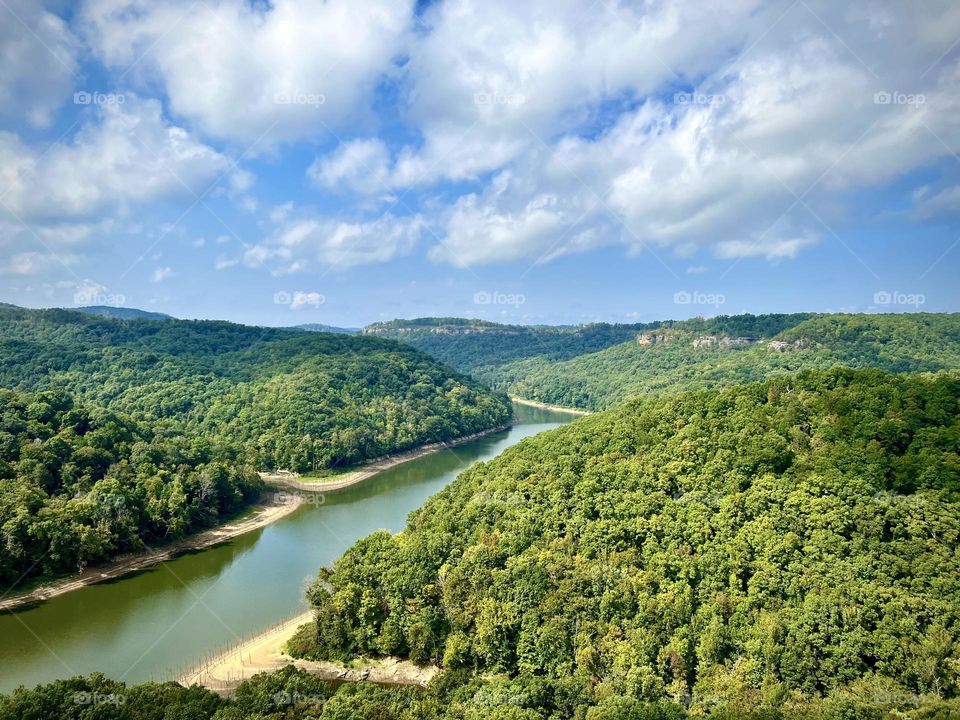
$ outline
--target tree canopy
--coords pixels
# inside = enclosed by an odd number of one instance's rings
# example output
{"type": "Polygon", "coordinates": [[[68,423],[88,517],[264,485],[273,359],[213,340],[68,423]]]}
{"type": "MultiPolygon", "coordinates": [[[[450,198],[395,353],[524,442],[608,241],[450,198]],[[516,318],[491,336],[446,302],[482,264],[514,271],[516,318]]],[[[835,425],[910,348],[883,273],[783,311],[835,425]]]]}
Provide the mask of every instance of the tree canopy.
{"type": "Polygon", "coordinates": [[[807,372],[762,383],[634,402],[522,442],[491,462],[474,466],[409,517],[407,529],[398,535],[378,532],[355,544],[308,592],[317,612],[316,626],[298,647],[307,656],[345,659],[360,654],[396,654],[474,673],[580,680],[597,698],[618,697],[643,702],[670,701],[702,707],[790,696],[819,698],[870,682],[903,693],[955,697],[960,687],[960,376],[905,377],[869,370],[807,372]]]}
{"type": "Polygon", "coordinates": [[[633,325],[591,325],[569,329],[510,326],[496,326],[466,335],[443,331],[455,325],[439,324],[429,329],[416,325],[389,324],[379,333],[402,340],[499,389],[530,400],[592,410],[610,408],[630,398],[745,383],[806,369],[827,369],[838,365],[861,368],[873,367],[891,372],[926,372],[960,367],[960,314],[919,313],[878,315],[812,314],[723,316],[633,325]]]}
{"type": "Polygon", "coordinates": [[[209,443],[203,437],[191,437],[170,430],[154,430],[121,414],[77,403],[64,391],[47,391],[31,394],[0,390],[0,582],[6,589],[25,581],[79,571],[123,552],[141,550],[146,546],[177,539],[231,516],[258,497],[264,485],[253,468],[214,459],[209,443]]]}
{"type": "Polygon", "coordinates": [[[228,323],[146,319],[127,320],[62,310],[39,311],[0,307],[0,389],[0,422],[0,581],[6,586],[72,572],[127,552],[211,526],[258,498],[262,486],[255,471],[277,467],[303,471],[348,465],[428,443],[449,440],[510,422],[509,401],[414,349],[387,339],[250,327],[228,323]]]}
{"type": "Polygon", "coordinates": [[[510,422],[509,401],[410,347],[386,339],[244,326],[225,322],[172,320],[118,320],[63,310],[31,310],[0,308],[0,387],[29,391],[62,388],[82,399],[151,423],[171,423],[186,432],[203,435],[225,457],[238,458],[257,467],[307,470],[346,465],[421,445],[466,435],[510,422]]]}

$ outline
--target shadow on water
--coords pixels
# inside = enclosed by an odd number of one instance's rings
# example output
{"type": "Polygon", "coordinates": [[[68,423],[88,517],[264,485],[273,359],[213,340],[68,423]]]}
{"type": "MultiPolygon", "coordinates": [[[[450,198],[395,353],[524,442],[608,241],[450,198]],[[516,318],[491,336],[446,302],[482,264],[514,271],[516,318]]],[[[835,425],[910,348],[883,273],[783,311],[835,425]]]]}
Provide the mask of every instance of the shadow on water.
{"type": "Polygon", "coordinates": [[[21,684],[31,686],[59,678],[98,671],[129,682],[170,679],[200,658],[232,644],[306,608],[302,591],[321,565],[329,565],[358,539],[381,528],[396,532],[404,527],[408,514],[477,460],[488,460],[525,437],[572,420],[571,415],[517,406],[517,425],[508,430],[399,465],[359,485],[325,495],[321,504],[308,504],[273,524],[202,551],[191,552],[125,577],[86,587],[0,617],[0,691],[5,692],[21,684]]]}

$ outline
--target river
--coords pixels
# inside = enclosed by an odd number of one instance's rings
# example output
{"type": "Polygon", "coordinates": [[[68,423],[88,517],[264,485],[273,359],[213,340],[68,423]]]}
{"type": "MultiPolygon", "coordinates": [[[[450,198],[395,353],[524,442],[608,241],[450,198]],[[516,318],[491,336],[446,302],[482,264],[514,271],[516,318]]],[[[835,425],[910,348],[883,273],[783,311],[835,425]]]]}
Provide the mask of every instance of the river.
{"type": "Polygon", "coordinates": [[[210,549],[187,554],[131,576],[78,589],[35,606],[0,615],[0,692],[96,671],[129,683],[172,679],[202,658],[306,609],[303,590],[321,565],[329,565],[358,539],[383,527],[395,532],[403,528],[408,515],[475,461],[491,459],[521,439],[576,419],[567,413],[514,405],[518,424],[505,431],[402,464],[358,485],[329,494],[322,503],[307,504],[272,525],[210,549]]]}

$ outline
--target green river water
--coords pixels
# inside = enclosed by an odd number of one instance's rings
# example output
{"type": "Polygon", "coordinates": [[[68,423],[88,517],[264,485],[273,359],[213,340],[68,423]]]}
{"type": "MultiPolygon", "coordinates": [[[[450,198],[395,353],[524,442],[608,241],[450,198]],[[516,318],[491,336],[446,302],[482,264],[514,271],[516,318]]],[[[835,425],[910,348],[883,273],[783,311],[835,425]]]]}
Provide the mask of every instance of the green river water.
{"type": "Polygon", "coordinates": [[[303,590],[321,565],[330,565],[354,541],[378,529],[401,530],[408,515],[475,461],[491,459],[521,439],[573,420],[573,415],[516,405],[517,425],[505,431],[402,464],[358,485],[326,495],[323,504],[309,504],[269,526],[210,549],[184,555],[134,575],[76,590],[30,608],[0,614],[0,692],[97,671],[128,682],[175,679],[179,672],[202,658],[306,609],[303,590]]]}

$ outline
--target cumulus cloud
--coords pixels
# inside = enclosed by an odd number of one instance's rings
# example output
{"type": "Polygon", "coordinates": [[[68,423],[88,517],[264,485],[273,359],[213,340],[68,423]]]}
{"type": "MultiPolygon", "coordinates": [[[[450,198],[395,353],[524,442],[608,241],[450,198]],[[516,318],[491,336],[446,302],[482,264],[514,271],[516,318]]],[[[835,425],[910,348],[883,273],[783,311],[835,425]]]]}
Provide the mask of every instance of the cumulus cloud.
{"type": "Polygon", "coordinates": [[[74,264],[78,258],[73,254],[28,251],[16,253],[0,262],[0,274],[27,276],[44,274],[58,266],[68,266],[74,264]]]}
{"type": "MultiPolygon", "coordinates": [[[[862,37],[857,55],[825,31],[801,33],[798,39],[766,38],[747,55],[733,59],[689,89],[642,102],[637,108],[621,113],[613,125],[594,137],[571,131],[550,144],[535,139],[479,192],[461,197],[446,216],[444,243],[433,248],[430,256],[462,264],[542,258],[619,242],[634,251],[667,247],[686,257],[702,246],[722,258],[759,256],[774,260],[793,257],[825,232],[820,201],[823,196],[885,182],[947,154],[960,142],[960,84],[956,61],[929,75],[921,87],[915,85],[923,69],[948,47],[946,37],[923,20],[905,16],[901,9],[895,25],[904,36],[873,45],[862,37]],[[863,56],[890,72],[891,80],[881,80],[864,64],[863,56]],[[897,61],[910,61],[916,73],[911,78],[897,61]],[[884,103],[888,93],[904,102],[884,103]]],[[[818,20],[799,7],[800,21],[809,31],[818,20]]],[[[947,15],[960,30],[960,15],[949,11],[947,15]]],[[[841,28],[854,25],[830,18],[841,28]]],[[[890,33],[886,24],[875,32],[890,33]]],[[[797,30],[793,20],[784,27],[797,30]]]]}
{"type": "Polygon", "coordinates": [[[3,63],[3,71],[0,75],[0,115],[9,118],[25,118],[32,126],[45,127],[51,124],[54,112],[70,98],[72,84],[79,73],[78,56],[79,44],[67,25],[60,17],[48,11],[37,0],[5,0],[0,9],[0,56],[3,63]]]}
{"type": "MultiPolygon", "coordinates": [[[[264,238],[247,248],[240,262],[279,273],[389,261],[410,252],[425,238],[431,259],[460,266],[504,262],[539,262],[604,246],[692,257],[790,259],[824,238],[844,217],[845,199],[865,189],[886,188],[918,169],[926,174],[905,216],[919,222],[952,216],[958,199],[954,151],[960,144],[960,4],[931,0],[923,13],[897,0],[848,5],[824,0],[619,1],[587,7],[578,0],[448,0],[419,4],[406,0],[307,2],[84,0],[71,24],[109,71],[165,102],[125,94],[126,103],[91,107],[77,136],[45,149],[15,134],[0,132],[0,222],[26,221],[55,248],[82,242],[99,217],[114,209],[199,192],[226,173],[218,194],[258,217],[264,238]],[[311,191],[324,197],[323,211],[305,211],[291,201],[261,210],[254,174],[234,167],[221,147],[286,151],[283,142],[326,137],[330,130],[347,140],[315,159],[306,172],[311,191]],[[414,189],[411,213],[369,215],[370,209],[414,189]]],[[[0,98],[15,93],[34,69],[52,73],[42,96],[31,100],[33,124],[42,125],[68,92],[76,47],[70,29],[45,10],[23,4],[25,19],[58,52],[41,58],[0,31],[0,44],[14,61],[0,84],[0,98]]],[[[240,256],[223,256],[214,265],[225,269],[240,256]]]]}
{"type": "Polygon", "coordinates": [[[342,144],[328,157],[317,159],[308,169],[307,173],[312,182],[319,187],[335,191],[349,190],[365,194],[378,194],[389,188],[389,150],[383,140],[375,139],[360,139],[342,144]]]}
{"type": "Polygon", "coordinates": [[[278,274],[300,271],[317,265],[344,268],[365,264],[387,261],[407,253],[416,245],[427,224],[420,216],[396,217],[388,213],[374,220],[352,221],[307,214],[289,214],[282,218],[273,232],[261,242],[248,248],[244,256],[244,263],[251,267],[267,267],[278,274]]]}
{"type": "Polygon", "coordinates": [[[26,143],[13,133],[0,131],[0,214],[6,211],[26,220],[60,221],[88,217],[109,208],[135,203],[145,203],[171,196],[199,194],[232,165],[227,157],[199,141],[183,128],[168,124],[163,118],[160,102],[129,96],[123,104],[101,105],[95,109],[96,117],[83,126],[73,139],[42,149],[26,143]]]}
{"type": "Polygon", "coordinates": [[[185,0],[157,3],[150,0],[88,0],[79,15],[84,34],[97,56],[111,68],[124,70],[131,66],[144,83],[158,83],[166,94],[175,114],[193,120],[209,135],[250,143],[309,137],[325,133],[327,126],[337,128],[365,113],[379,78],[393,70],[395,59],[403,47],[412,17],[412,0],[327,1],[279,0],[269,4],[230,0],[197,3],[185,0]]]}
{"type": "MultiPolygon", "coordinates": [[[[430,211],[443,239],[429,251],[433,259],[463,265],[524,259],[538,261],[607,244],[623,244],[632,252],[665,248],[686,258],[704,248],[718,257],[791,258],[829,232],[823,219],[845,193],[886,183],[948,155],[960,144],[960,68],[949,51],[960,31],[960,8],[951,2],[938,2],[936,13],[917,13],[895,1],[852,7],[825,2],[793,3],[734,0],[718,3],[604,3],[587,13],[577,2],[487,2],[449,0],[431,5],[424,18],[427,29],[412,46],[403,79],[407,117],[421,134],[421,141],[393,148],[380,138],[356,138],[315,162],[308,173],[318,189],[371,194],[470,179],[478,186],[450,202],[437,201],[430,211]]],[[[939,199],[929,198],[930,211],[952,199],[948,191],[939,199]]]]}
{"type": "Polygon", "coordinates": [[[422,133],[422,142],[400,148],[388,164],[379,150],[376,164],[353,164],[357,188],[370,190],[371,168],[381,180],[377,193],[385,185],[396,188],[435,182],[442,179],[468,180],[499,169],[535,145],[591,119],[597,104],[622,94],[641,96],[682,75],[697,75],[721,59],[731,43],[740,41],[752,26],[759,0],[725,0],[713,3],[601,3],[588,8],[577,0],[514,2],[507,0],[447,0],[432,4],[421,19],[426,29],[411,45],[403,79],[409,120],[422,133]]]}
{"type": "Polygon", "coordinates": [[[154,269],[151,274],[151,282],[156,283],[160,283],[177,275],[172,268],[168,266],[161,266],[154,269]]]}

